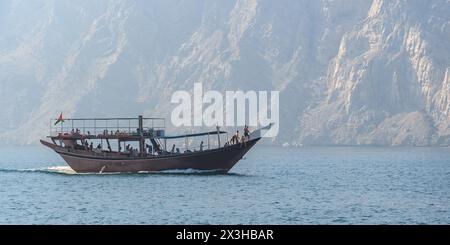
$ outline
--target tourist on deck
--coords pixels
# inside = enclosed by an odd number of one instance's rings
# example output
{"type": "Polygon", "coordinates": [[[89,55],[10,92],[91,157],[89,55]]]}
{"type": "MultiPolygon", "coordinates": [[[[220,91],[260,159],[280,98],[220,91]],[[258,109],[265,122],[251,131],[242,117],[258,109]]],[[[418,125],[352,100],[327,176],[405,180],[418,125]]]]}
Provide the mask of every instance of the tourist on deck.
{"type": "Polygon", "coordinates": [[[240,141],[241,143],[241,147],[246,146],[246,138],[243,134],[240,141]]]}
{"type": "Polygon", "coordinates": [[[156,144],[155,147],[155,152],[159,155],[163,154],[162,153],[161,146],[158,144],[156,144]]]}
{"type": "Polygon", "coordinates": [[[237,131],[235,135],[233,135],[230,141],[231,141],[231,144],[236,144],[240,142],[239,131],[237,131]]]}
{"type": "Polygon", "coordinates": [[[247,125],[245,125],[244,128],[244,136],[249,140],[250,139],[249,130],[249,129],[247,125]]]}
{"type": "Polygon", "coordinates": [[[96,148],[98,149],[102,149],[102,147],[100,143],[99,143],[96,148]]]}
{"type": "Polygon", "coordinates": [[[201,140],[200,147],[200,151],[203,151],[203,146],[204,142],[202,141],[201,140]]]}
{"type": "Polygon", "coordinates": [[[93,142],[91,142],[89,146],[90,151],[93,151],[93,142]]]}
{"type": "Polygon", "coordinates": [[[171,151],[172,155],[175,151],[175,146],[177,145],[173,144],[171,151]]]}
{"type": "Polygon", "coordinates": [[[72,127],[71,134],[74,135],[75,133],[75,132],[73,128],[72,127]]]}
{"type": "Polygon", "coordinates": [[[146,144],[147,152],[147,153],[151,155],[153,150],[153,149],[152,145],[146,144]]]}

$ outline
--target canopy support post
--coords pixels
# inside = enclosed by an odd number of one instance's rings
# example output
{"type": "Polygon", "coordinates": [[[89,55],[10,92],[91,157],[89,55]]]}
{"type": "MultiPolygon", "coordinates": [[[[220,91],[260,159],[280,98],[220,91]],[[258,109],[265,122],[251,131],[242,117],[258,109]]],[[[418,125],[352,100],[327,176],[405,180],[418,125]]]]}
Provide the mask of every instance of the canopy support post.
{"type": "Polygon", "coordinates": [[[221,146],[220,139],[220,129],[219,131],[220,127],[218,126],[216,126],[218,138],[218,148],[222,147],[221,146]]]}

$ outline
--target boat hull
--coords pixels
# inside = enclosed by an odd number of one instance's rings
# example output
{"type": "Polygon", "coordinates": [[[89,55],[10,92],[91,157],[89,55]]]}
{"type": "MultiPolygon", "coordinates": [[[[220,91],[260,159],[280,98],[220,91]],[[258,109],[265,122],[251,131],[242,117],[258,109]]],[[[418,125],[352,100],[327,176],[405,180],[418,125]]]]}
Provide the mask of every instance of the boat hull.
{"type": "Polygon", "coordinates": [[[204,171],[211,171],[219,173],[226,173],[254,146],[260,138],[247,141],[245,145],[237,144],[217,149],[181,154],[174,154],[159,156],[128,158],[101,157],[75,153],[63,147],[41,140],[41,143],[51,148],[60,155],[73,170],[79,173],[116,173],[124,172],[128,173],[145,172],[155,172],[173,170],[188,170],[190,169],[204,171]]]}

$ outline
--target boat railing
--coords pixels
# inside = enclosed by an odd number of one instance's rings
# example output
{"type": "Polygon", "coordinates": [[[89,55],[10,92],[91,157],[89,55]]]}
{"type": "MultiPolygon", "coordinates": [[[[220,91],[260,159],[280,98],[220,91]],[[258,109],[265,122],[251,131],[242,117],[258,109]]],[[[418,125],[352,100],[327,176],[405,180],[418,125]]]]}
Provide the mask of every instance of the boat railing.
{"type": "MultiPolygon", "coordinates": [[[[115,135],[119,134],[138,135],[140,134],[139,129],[139,118],[74,118],[72,119],[64,119],[62,122],[55,119],[50,120],[50,136],[57,136],[63,134],[68,134],[75,133],[83,135],[115,135]]],[[[142,128],[144,134],[155,134],[155,136],[164,136],[165,126],[165,118],[142,118],[143,124],[142,128]]]]}
{"type": "Polygon", "coordinates": [[[210,142],[212,143],[208,144],[207,143],[202,146],[199,145],[201,144],[194,144],[196,145],[191,144],[188,146],[183,145],[179,146],[175,145],[175,147],[173,151],[172,150],[172,146],[167,146],[167,150],[166,148],[167,153],[171,153],[174,154],[178,153],[183,154],[181,153],[195,152],[199,152],[207,150],[219,149],[227,146],[234,145],[239,145],[242,143],[226,144],[220,146],[216,143],[218,142],[210,142]]]}

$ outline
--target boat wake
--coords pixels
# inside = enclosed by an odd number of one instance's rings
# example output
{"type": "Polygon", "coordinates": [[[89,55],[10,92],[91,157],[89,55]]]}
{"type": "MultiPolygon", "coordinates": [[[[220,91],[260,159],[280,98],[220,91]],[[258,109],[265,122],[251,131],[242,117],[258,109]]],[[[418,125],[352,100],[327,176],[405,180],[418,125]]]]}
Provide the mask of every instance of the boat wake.
{"type": "Polygon", "coordinates": [[[134,175],[139,174],[145,175],[143,174],[164,175],[242,175],[235,173],[230,173],[224,174],[220,172],[222,170],[201,170],[193,169],[177,170],[155,171],[144,171],[125,173],[127,172],[117,172],[95,173],[78,173],[76,172],[68,166],[52,166],[50,167],[41,168],[23,169],[0,169],[0,172],[18,172],[27,173],[25,172],[34,173],[48,173],[52,174],[73,175],[128,175],[132,174],[134,175]]]}
{"type": "Polygon", "coordinates": [[[64,174],[69,175],[78,174],[68,166],[54,166],[50,167],[42,168],[20,169],[0,169],[0,172],[6,172],[6,173],[10,172],[29,173],[49,173],[64,174]]]}

